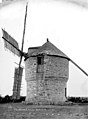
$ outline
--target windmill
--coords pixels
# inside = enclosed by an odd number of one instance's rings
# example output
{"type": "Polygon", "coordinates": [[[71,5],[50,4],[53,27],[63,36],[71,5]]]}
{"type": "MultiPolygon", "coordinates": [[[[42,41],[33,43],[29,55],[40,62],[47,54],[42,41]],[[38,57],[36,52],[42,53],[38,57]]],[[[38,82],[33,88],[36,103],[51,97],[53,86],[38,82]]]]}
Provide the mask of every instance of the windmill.
{"type": "Polygon", "coordinates": [[[21,82],[22,78],[23,68],[22,69],[21,64],[23,56],[26,57],[26,53],[23,52],[24,42],[25,33],[26,23],[27,14],[28,2],[26,5],[25,17],[24,22],[23,37],[22,38],[22,42],[21,51],[19,48],[18,42],[13,38],[3,29],[2,30],[3,34],[2,38],[4,39],[4,46],[12,52],[19,57],[20,57],[19,65],[18,68],[15,68],[14,77],[13,93],[12,98],[15,99],[19,99],[20,98],[20,94],[21,82]]]}
{"type": "MultiPolygon", "coordinates": [[[[28,2],[26,5],[25,17],[24,22],[24,27],[22,41],[22,46],[20,51],[19,46],[16,40],[11,37],[4,29],[2,29],[3,35],[2,39],[3,38],[4,39],[4,43],[5,47],[15,54],[20,57],[19,66],[18,68],[15,68],[14,79],[13,94],[13,99],[19,99],[20,97],[20,92],[21,84],[22,76],[23,68],[21,66],[22,58],[25,57],[25,58],[28,57],[26,53],[23,52],[24,42],[25,33],[26,23],[27,14],[28,2]]],[[[87,76],[88,76],[88,74],[79,66],[71,59],[69,57],[69,61],[70,61],[78,68],[87,76]]]]}

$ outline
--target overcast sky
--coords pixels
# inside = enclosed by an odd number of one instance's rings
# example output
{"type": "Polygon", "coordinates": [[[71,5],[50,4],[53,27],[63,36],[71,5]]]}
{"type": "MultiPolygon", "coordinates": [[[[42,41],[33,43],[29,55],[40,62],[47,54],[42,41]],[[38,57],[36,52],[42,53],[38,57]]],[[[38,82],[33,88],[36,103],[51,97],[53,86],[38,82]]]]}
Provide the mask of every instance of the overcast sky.
{"type": "MultiPolygon", "coordinates": [[[[87,0],[82,1],[82,0],[79,2],[75,0],[65,0],[65,2],[63,2],[60,0],[41,0],[43,1],[37,0],[30,0],[28,6],[28,12],[26,30],[25,38],[24,51],[27,52],[28,47],[31,47],[40,46],[46,42],[46,38],[49,38],[50,41],[67,55],[80,66],[88,73],[88,53],[87,55],[88,47],[88,15],[87,0]],[[75,1],[76,5],[72,2],[75,1]],[[66,2],[67,1],[73,1],[71,2],[66,2]]],[[[1,6],[0,11],[0,27],[5,29],[9,34],[17,40],[20,46],[21,46],[22,37],[23,29],[24,16],[25,12],[26,0],[22,0],[22,1],[12,3],[8,5],[5,5],[1,6]]],[[[3,95],[9,94],[10,95],[12,94],[13,84],[14,78],[13,80],[14,74],[14,67],[18,67],[17,66],[14,62],[20,63],[19,62],[19,58],[4,48],[4,45],[2,37],[2,33],[1,29],[0,30],[0,81],[0,94],[3,95]]],[[[67,87],[68,89],[68,95],[71,96],[88,96],[88,77],[83,74],[80,70],[71,63],[69,63],[69,79],[67,87]]],[[[21,93],[22,95],[26,95],[26,91],[25,72],[23,75],[22,84],[22,88],[21,93]]],[[[24,62],[23,60],[22,64],[25,68],[24,62]]]]}

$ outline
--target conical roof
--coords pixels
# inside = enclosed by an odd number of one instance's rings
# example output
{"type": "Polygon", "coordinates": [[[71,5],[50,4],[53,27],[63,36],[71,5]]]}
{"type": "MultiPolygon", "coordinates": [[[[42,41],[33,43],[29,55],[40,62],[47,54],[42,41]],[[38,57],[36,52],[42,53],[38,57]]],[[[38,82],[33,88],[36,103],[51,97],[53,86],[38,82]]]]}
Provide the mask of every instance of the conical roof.
{"type": "Polygon", "coordinates": [[[35,55],[45,54],[50,55],[59,56],[69,59],[65,54],[54,45],[49,41],[47,40],[48,41],[44,44],[31,54],[31,56],[37,56],[35,55]]]}

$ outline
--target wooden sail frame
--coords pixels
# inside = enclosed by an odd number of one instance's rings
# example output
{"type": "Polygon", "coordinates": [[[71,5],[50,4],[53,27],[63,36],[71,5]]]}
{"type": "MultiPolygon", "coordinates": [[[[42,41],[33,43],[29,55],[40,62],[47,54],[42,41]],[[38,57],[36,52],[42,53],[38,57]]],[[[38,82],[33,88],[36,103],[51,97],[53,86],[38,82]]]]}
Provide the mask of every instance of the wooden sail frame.
{"type": "MultiPolygon", "coordinates": [[[[20,87],[19,87],[19,85],[17,85],[17,95],[16,95],[16,99],[19,99],[20,98],[20,88],[21,88],[21,81],[22,79],[20,79],[20,71],[21,71],[21,66],[20,66],[22,61],[22,58],[24,55],[23,55],[23,47],[24,47],[25,28],[26,29],[27,8],[28,8],[28,3],[26,4],[25,19],[24,19],[24,29],[23,28],[22,47],[21,47],[21,52],[22,53],[20,57],[20,61],[19,61],[18,74],[19,74],[19,76],[18,76],[18,82],[19,82],[19,80],[20,80],[20,87]]],[[[21,78],[22,78],[22,77],[21,78]]]]}

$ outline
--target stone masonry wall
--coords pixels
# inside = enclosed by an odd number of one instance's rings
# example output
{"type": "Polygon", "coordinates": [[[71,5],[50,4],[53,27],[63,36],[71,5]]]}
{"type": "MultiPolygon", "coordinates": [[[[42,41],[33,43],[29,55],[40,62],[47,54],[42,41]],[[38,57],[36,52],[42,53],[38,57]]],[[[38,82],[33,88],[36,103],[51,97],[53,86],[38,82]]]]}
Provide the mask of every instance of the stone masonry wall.
{"type": "Polygon", "coordinates": [[[56,78],[60,77],[64,77],[68,79],[69,73],[69,63],[67,59],[53,56],[45,56],[44,59],[44,67],[45,77],[52,77],[50,78],[54,77],[58,77],[56,78]]]}
{"type": "Polygon", "coordinates": [[[28,58],[25,62],[25,79],[27,83],[27,92],[26,101],[28,101],[32,99],[36,94],[37,88],[36,90],[37,86],[36,81],[36,76],[37,62],[37,58],[35,57],[30,57],[32,58],[28,58]]]}
{"type": "Polygon", "coordinates": [[[54,80],[50,80],[46,82],[46,86],[47,84],[46,89],[46,94],[47,100],[53,103],[58,104],[60,102],[62,102],[66,100],[65,97],[64,93],[65,95],[65,89],[64,91],[66,84],[65,82],[61,83],[63,82],[56,80],[52,81],[54,80]]]}
{"type": "Polygon", "coordinates": [[[66,100],[65,95],[65,91],[66,85],[68,78],[69,67],[68,64],[69,66],[68,62],[69,63],[67,59],[62,58],[58,57],[50,56],[45,55],[44,58],[44,63],[43,65],[39,67],[39,70],[43,68],[44,71],[42,72],[36,72],[38,71],[37,67],[38,69],[37,61],[37,57],[31,57],[26,60],[25,65],[25,72],[27,84],[27,94],[26,101],[30,101],[28,102],[47,104],[51,103],[58,104],[60,102],[64,102],[66,100]]]}
{"type": "Polygon", "coordinates": [[[69,64],[68,60],[63,58],[51,56],[45,56],[44,59],[44,74],[45,80],[44,78],[45,82],[46,86],[45,85],[46,94],[45,94],[47,98],[46,99],[52,102],[58,104],[56,103],[62,102],[66,100],[65,96],[65,92],[66,84],[68,79],[69,73],[68,75],[69,71],[69,64]]]}

